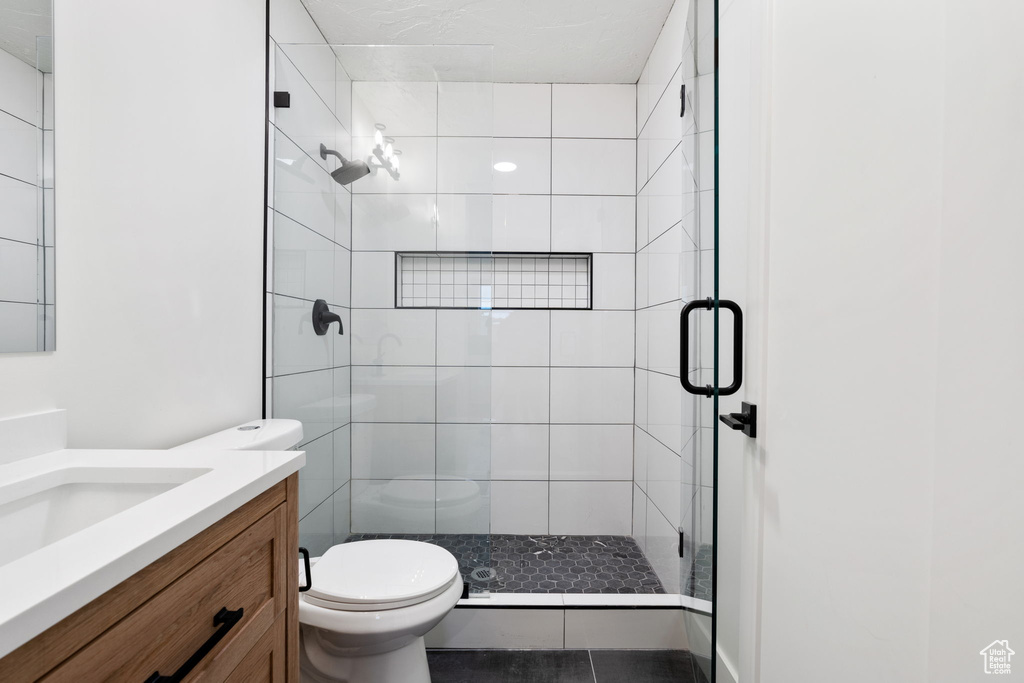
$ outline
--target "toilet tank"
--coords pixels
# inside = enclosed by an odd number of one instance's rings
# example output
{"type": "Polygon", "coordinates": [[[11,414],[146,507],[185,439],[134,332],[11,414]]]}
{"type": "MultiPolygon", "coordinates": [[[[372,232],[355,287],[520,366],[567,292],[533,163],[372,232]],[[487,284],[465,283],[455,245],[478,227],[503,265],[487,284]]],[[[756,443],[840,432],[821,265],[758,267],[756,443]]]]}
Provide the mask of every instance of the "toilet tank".
{"type": "Polygon", "coordinates": [[[287,419],[257,420],[224,430],[178,446],[173,449],[201,450],[264,450],[277,451],[293,449],[301,442],[303,434],[301,421],[287,419]]]}

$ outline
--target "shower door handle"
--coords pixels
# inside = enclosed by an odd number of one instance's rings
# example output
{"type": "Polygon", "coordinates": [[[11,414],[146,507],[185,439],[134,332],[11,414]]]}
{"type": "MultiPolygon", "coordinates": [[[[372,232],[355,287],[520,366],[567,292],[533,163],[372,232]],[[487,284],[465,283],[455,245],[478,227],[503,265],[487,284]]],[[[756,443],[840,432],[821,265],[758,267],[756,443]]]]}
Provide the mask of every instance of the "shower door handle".
{"type": "MultiPolygon", "coordinates": [[[[692,301],[683,307],[680,314],[680,382],[684,389],[691,394],[710,397],[715,394],[714,386],[699,387],[692,384],[688,379],[689,355],[689,315],[697,309],[713,310],[715,306],[714,299],[710,298],[692,301]]],[[[719,307],[730,310],[734,315],[733,345],[733,382],[728,387],[720,388],[717,392],[719,396],[728,396],[736,393],[742,385],[742,364],[743,316],[739,305],[732,301],[721,299],[717,302],[719,307]]]]}

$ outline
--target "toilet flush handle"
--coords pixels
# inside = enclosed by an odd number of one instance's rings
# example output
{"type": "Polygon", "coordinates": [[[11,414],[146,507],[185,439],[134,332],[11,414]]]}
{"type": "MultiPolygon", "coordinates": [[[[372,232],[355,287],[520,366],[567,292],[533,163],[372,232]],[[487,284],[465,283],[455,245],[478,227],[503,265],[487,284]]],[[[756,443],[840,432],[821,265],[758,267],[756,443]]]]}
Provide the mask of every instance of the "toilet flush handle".
{"type": "Polygon", "coordinates": [[[299,547],[298,550],[303,560],[303,566],[305,578],[305,585],[299,586],[299,592],[307,592],[312,586],[311,568],[310,563],[309,551],[303,547],[299,547]]]}

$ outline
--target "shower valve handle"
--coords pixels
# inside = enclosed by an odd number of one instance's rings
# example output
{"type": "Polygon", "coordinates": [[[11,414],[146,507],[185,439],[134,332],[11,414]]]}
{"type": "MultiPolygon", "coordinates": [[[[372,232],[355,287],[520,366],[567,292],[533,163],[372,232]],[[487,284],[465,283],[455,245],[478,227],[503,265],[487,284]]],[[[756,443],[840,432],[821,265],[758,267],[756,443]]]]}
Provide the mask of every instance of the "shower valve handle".
{"type": "Polygon", "coordinates": [[[336,322],[339,326],[339,335],[343,335],[344,333],[341,317],[336,313],[330,311],[327,302],[323,299],[319,299],[314,302],[312,313],[312,321],[314,330],[317,335],[325,335],[328,331],[330,324],[336,322]]]}

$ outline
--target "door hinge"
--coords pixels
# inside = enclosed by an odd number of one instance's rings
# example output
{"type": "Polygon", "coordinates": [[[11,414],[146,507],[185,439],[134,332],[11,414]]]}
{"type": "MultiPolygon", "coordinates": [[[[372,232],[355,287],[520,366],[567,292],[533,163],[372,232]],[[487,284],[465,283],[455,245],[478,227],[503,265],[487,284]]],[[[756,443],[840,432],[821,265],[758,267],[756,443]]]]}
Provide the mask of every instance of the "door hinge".
{"type": "Polygon", "coordinates": [[[680,113],[680,117],[685,117],[685,112],[686,96],[685,98],[686,85],[682,83],[680,96],[681,102],[680,113]]]}
{"type": "Polygon", "coordinates": [[[684,558],[685,540],[685,535],[683,531],[679,529],[678,553],[680,558],[684,558]]]}
{"type": "Polygon", "coordinates": [[[275,91],[273,94],[273,106],[276,108],[290,108],[290,93],[286,91],[275,91]]]}

